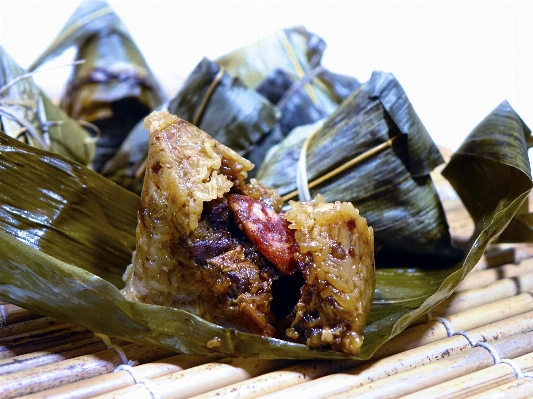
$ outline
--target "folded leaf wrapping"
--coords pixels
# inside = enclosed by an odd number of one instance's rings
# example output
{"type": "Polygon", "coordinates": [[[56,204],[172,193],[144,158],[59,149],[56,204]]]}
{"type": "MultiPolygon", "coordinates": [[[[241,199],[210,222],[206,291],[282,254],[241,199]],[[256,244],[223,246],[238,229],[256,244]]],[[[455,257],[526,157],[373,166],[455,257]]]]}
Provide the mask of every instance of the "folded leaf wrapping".
{"type": "Polygon", "coordinates": [[[59,55],[72,46],[77,49],[76,60],[84,60],[84,63],[75,66],[62,99],[61,106],[72,118],[95,124],[100,134],[92,164],[95,170],[100,171],[104,163],[111,157],[135,124],[163,101],[165,96],[159,84],[123,23],[105,1],[84,0],[78,7],[55,39],[29,68],[33,70],[59,55]]]}
{"type": "Polygon", "coordinates": [[[298,129],[279,146],[277,152],[273,150],[257,174],[257,179],[263,183],[278,189],[282,196],[297,189],[297,170],[298,158],[306,140],[310,140],[306,152],[307,178],[311,181],[394,137],[399,137],[389,148],[335,176],[310,190],[312,196],[321,193],[326,199],[352,202],[374,227],[376,241],[383,245],[383,250],[389,249],[396,252],[406,252],[443,259],[448,265],[460,259],[460,251],[452,247],[448,226],[444,212],[430,176],[431,169],[444,162],[437,148],[414,110],[403,89],[392,74],[376,71],[367,82],[346,99],[332,115],[319,127],[307,130],[298,129]]]}
{"type": "Polygon", "coordinates": [[[26,73],[0,45],[0,130],[12,137],[21,139],[34,146],[52,151],[65,156],[74,161],[87,165],[91,162],[95,149],[95,139],[90,135],[75,121],[49,99],[26,73]]]}
{"type": "MultiPolygon", "coordinates": [[[[216,63],[204,58],[192,72],[178,93],[163,108],[183,119],[195,124],[201,129],[209,133],[212,137],[235,150],[255,164],[260,164],[269,148],[283,138],[278,124],[279,112],[276,107],[260,94],[244,85],[239,79],[222,70],[216,63]]],[[[112,180],[139,193],[141,183],[135,173],[148,153],[149,133],[140,122],[130,133],[116,153],[104,166],[101,173],[112,180]]]]}
{"type": "Polygon", "coordinates": [[[308,31],[301,25],[293,28],[283,29],[254,43],[231,52],[215,60],[217,64],[221,65],[231,74],[238,77],[249,87],[256,89],[276,70],[280,70],[298,85],[302,84],[309,97],[325,114],[329,114],[335,110],[340,102],[360,84],[355,78],[335,74],[323,68],[320,64],[326,45],[325,41],[317,35],[308,31]]]}
{"type": "MultiPolygon", "coordinates": [[[[498,212],[503,211],[515,198],[520,197],[531,180],[530,162],[526,151],[532,142],[531,131],[507,101],[503,101],[482,121],[474,128],[465,141],[454,154],[450,162],[442,172],[443,176],[450,181],[474,221],[476,230],[472,238],[476,237],[478,232],[485,229],[498,212]]],[[[528,201],[524,200],[516,215],[510,222],[509,227],[496,237],[499,241],[522,242],[532,240],[531,229],[533,225],[528,209],[528,201]]]]}
{"type": "MultiPolygon", "coordinates": [[[[300,27],[281,31],[260,41],[230,53],[212,62],[205,58],[198,63],[174,98],[158,109],[164,109],[196,125],[224,144],[229,146],[254,163],[255,167],[248,176],[253,177],[272,146],[278,143],[295,127],[316,121],[329,115],[359,84],[358,79],[333,73],[319,64],[325,47],[324,40],[300,27]]],[[[101,171],[105,176],[135,192],[140,193],[139,168],[146,156],[148,145],[148,134],[140,122],[130,133],[116,153],[104,166],[101,171]]]]}

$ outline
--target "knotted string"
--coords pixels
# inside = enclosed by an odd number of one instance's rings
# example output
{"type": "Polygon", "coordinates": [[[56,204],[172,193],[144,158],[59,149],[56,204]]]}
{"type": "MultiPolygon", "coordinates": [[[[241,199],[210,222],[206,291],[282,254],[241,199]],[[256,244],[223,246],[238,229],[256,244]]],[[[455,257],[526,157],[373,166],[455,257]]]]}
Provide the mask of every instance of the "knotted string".
{"type": "Polygon", "coordinates": [[[469,343],[473,348],[478,347],[486,349],[489,353],[493,359],[495,365],[502,363],[509,365],[512,369],[514,375],[517,380],[524,378],[533,378],[533,373],[523,373],[520,367],[515,362],[510,359],[501,359],[496,349],[487,342],[477,342],[468,332],[464,331],[454,331],[454,330],[451,324],[447,319],[440,317],[432,317],[428,313],[428,321],[435,321],[441,323],[445,327],[448,337],[460,335],[466,338],[469,343]]]}

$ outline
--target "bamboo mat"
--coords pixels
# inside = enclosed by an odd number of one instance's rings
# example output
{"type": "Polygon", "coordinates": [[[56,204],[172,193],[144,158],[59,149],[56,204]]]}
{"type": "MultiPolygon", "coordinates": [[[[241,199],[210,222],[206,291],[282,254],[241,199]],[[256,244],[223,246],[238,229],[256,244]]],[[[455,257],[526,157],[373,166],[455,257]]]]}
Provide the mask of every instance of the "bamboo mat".
{"type": "Polygon", "coordinates": [[[141,398],[204,398],[219,397],[250,398],[254,397],[285,398],[295,395],[310,398],[339,398],[363,396],[367,398],[420,398],[493,397],[529,397],[533,394],[533,257],[531,245],[500,246],[488,252],[451,297],[409,328],[382,347],[371,361],[358,365],[345,361],[315,361],[297,362],[248,359],[214,359],[178,354],[153,346],[136,344],[96,335],[84,328],[39,315],[7,303],[0,304],[3,326],[0,330],[0,398],[7,398],[118,398],[122,397],[141,398]]]}
{"type": "MultiPolygon", "coordinates": [[[[369,398],[510,398],[533,397],[533,243],[491,246],[474,269],[447,300],[382,347],[370,361],[360,364],[347,361],[309,361],[303,362],[248,359],[214,359],[180,354],[153,346],[137,344],[97,335],[81,327],[42,316],[8,303],[0,303],[0,398],[181,398],[276,398],[303,397],[307,399],[360,397],[369,398]]],[[[452,236],[460,243],[470,235],[472,227],[465,210],[457,206],[457,201],[443,197],[452,236]]]]}

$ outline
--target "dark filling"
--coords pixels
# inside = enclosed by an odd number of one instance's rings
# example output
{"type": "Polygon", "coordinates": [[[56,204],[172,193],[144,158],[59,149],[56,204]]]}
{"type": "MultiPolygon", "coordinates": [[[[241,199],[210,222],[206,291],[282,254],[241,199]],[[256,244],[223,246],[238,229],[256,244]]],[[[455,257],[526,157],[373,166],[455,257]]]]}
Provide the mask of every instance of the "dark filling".
{"type": "MultiPolygon", "coordinates": [[[[210,259],[228,252],[240,246],[247,261],[257,266],[261,273],[266,273],[272,282],[272,301],[270,305],[271,314],[279,325],[275,328],[279,330],[286,328],[291,315],[300,297],[300,289],[304,282],[303,276],[299,272],[289,276],[281,274],[274,265],[262,255],[238,226],[230,209],[226,197],[205,203],[201,219],[193,237],[188,240],[188,246],[191,257],[197,265],[207,267],[210,259]]],[[[226,275],[231,279],[231,274],[226,275]]]]}

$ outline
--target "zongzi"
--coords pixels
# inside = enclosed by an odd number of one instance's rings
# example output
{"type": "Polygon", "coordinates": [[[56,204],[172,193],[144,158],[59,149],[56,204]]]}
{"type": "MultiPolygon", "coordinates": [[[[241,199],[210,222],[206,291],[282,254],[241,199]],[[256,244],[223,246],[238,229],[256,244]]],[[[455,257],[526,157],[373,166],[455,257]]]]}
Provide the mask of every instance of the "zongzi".
{"type": "Polygon", "coordinates": [[[99,136],[91,165],[95,171],[100,172],[106,161],[110,159],[132,128],[153,109],[164,102],[165,95],[157,80],[121,19],[104,0],[83,0],[55,39],[29,68],[33,70],[65,52],[69,48],[75,47],[77,51],[76,60],[85,60],[73,69],[60,103],[62,109],[75,120],[82,121],[89,131],[93,131],[99,136]]]}
{"type": "Polygon", "coordinates": [[[32,77],[0,46],[0,131],[11,137],[18,139],[32,146],[57,153],[83,165],[89,165],[95,151],[95,140],[81,125],[71,118],[49,98],[44,93],[35,83],[32,77]]]}
{"type": "Polygon", "coordinates": [[[337,200],[353,203],[365,216],[374,229],[376,242],[380,248],[376,255],[378,267],[397,267],[401,258],[405,266],[413,265],[413,259],[423,259],[426,267],[448,267],[459,261],[463,254],[461,250],[453,246],[445,213],[430,175],[433,169],[445,161],[414,109],[403,88],[393,74],[374,70],[370,79],[348,97],[323,123],[303,126],[293,130],[277,147],[272,149],[256,175],[258,181],[278,191],[286,199],[298,188],[299,199],[306,200],[305,192],[298,184],[298,174],[305,171],[307,185],[311,197],[321,193],[327,201],[337,200]],[[365,160],[342,169],[358,158],[365,160]],[[379,148],[383,148],[370,157],[365,156],[379,148]],[[305,168],[301,168],[300,158],[305,159],[305,168]],[[329,175],[333,170],[341,170],[339,174],[329,175]],[[321,178],[328,175],[333,176],[325,181],[321,178]]]}
{"type": "Polygon", "coordinates": [[[281,212],[283,202],[276,191],[254,181],[244,183],[253,164],[228,147],[216,141],[195,126],[164,111],[155,111],[146,120],[146,127],[150,132],[150,144],[146,172],[138,214],[137,245],[131,265],[125,273],[126,286],[124,293],[127,299],[177,308],[188,311],[216,324],[262,335],[295,340],[316,348],[328,348],[356,355],[363,341],[362,335],[372,300],[375,286],[373,243],[373,231],[351,203],[328,203],[319,196],[314,200],[305,202],[291,202],[291,209],[286,213],[281,212]],[[294,298],[292,303],[280,303],[280,299],[294,298]]]}

